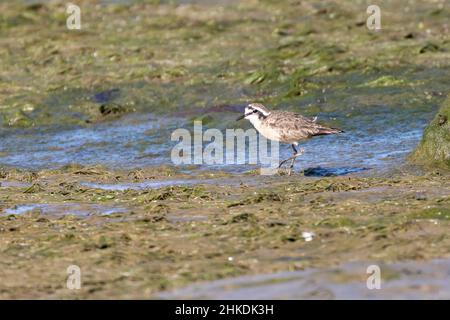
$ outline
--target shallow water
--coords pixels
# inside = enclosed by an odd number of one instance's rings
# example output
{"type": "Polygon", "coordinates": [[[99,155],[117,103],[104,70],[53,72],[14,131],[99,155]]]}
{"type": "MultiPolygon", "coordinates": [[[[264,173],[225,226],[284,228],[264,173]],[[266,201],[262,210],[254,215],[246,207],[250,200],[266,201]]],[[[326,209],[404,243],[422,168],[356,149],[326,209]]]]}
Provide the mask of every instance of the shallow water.
{"type": "MultiPolygon", "coordinates": [[[[0,165],[4,165],[31,169],[46,168],[54,168],[73,163],[88,165],[100,164],[112,168],[133,168],[167,164],[171,164],[170,153],[172,147],[177,143],[170,140],[171,132],[184,123],[178,118],[160,120],[149,114],[129,116],[123,119],[81,128],[61,129],[42,129],[12,130],[3,133],[0,142],[0,165]]],[[[297,160],[296,169],[308,169],[307,174],[317,176],[339,175],[362,171],[382,172],[401,164],[421,138],[423,128],[432,113],[422,113],[422,118],[416,118],[412,124],[405,119],[392,119],[399,115],[393,113],[390,120],[386,123],[378,115],[367,122],[367,117],[343,119],[346,132],[340,135],[313,138],[301,144],[306,152],[297,160]],[[355,122],[360,124],[356,128],[352,128],[355,122]]],[[[225,164],[211,166],[203,165],[199,168],[217,169],[237,173],[252,169],[254,165],[225,164]]],[[[280,145],[280,159],[289,157],[292,149],[287,145],[280,145]]]]}
{"type": "Polygon", "coordinates": [[[133,190],[152,189],[159,188],[167,186],[177,186],[198,184],[205,183],[217,183],[217,180],[205,180],[191,179],[189,180],[155,180],[133,183],[117,183],[111,184],[99,183],[85,182],[81,182],[80,185],[87,187],[96,189],[121,191],[126,190],[133,190]]]}
{"type": "Polygon", "coordinates": [[[30,183],[18,181],[0,181],[0,188],[6,188],[29,187],[33,184],[30,183]]]}
{"type": "Polygon", "coordinates": [[[40,214],[57,216],[62,215],[67,215],[71,214],[77,216],[84,217],[94,215],[110,215],[114,213],[119,213],[127,211],[127,208],[117,207],[111,207],[102,205],[94,204],[71,203],[57,204],[53,204],[50,203],[46,204],[29,204],[17,205],[11,208],[7,208],[3,210],[0,214],[13,215],[19,215],[24,214],[28,212],[39,212],[40,214]]]}
{"type": "MultiPolygon", "coordinates": [[[[102,183],[84,182],[80,182],[80,185],[90,188],[106,190],[124,191],[125,190],[134,190],[155,189],[170,186],[196,185],[205,184],[232,185],[238,185],[243,183],[244,179],[238,178],[231,179],[180,179],[158,180],[152,180],[141,182],[119,183],[102,183]]],[[[245,179],[245,184],[254,184],[259,183],[253,179],[245,179]]]]}
{"type": "Polygon", "coordinates": [[[162,133],[158,128],[159,122],[151,116],[140,116],[139,120],[134,117],[130,117],[117,122],[104,123],[82,128],[60,129],[41,129],[19,130],[2,134],[0,149],[7,154],[0,158],[0,163],[5,165],[26,168],[54,168],[71,163],[90,164],[101,164],[112,167],[134,167],[144,164],[149,165],[162,163],[168,158],[163,156],[168,148],[165,144],[157,141],[162,133]],[[149,130],[155,130],[155,134],[149,135],[145,133],[149,130]]]}
{"type": "Polygon", "coordinates": [[[403,262],[379,266],[381,273],[381,288],[368,290],[366,282],[368,277],[367,267],[377,263],[366,263],[358,262],[346,264],[339,267],[327,269],[309,269],[304,271],[282,272],[269,274],[246,276],[196,284],[174,291],[161,293],[157,297],[161,299],[266,299],[450,299],[450,284],[448,280],[450,276],[450,259],[439,259],[428,262],[403,262]]]}

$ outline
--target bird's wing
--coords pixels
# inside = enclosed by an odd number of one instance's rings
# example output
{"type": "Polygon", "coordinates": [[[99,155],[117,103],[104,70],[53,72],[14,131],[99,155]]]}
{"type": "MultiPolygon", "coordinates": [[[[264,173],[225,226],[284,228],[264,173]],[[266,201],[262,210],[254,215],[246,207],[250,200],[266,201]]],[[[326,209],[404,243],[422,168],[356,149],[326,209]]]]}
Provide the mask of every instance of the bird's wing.
{"type": "Polygon", "coordinates": [[[291,112],[284,112],[279,112],[273,113],[266,119],[266,123],[270,126],[277,127],[280,132],[280,136],[285,140],[289,140],[294,141],[309,138],[316,135],[335,133],[333,129],[323,126],[317,123],[312,119],[307,118],[301,115],[291,112]]]}

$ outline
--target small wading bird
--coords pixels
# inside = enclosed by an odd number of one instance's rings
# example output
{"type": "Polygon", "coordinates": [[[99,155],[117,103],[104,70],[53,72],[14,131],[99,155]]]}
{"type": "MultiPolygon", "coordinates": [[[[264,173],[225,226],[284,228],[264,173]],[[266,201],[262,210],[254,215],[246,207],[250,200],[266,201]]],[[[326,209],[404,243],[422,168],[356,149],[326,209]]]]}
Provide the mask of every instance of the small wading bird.
{"type": "Polygon", "coordinates": [[[264,105],[257,103],[250,103],[245,109],[245,113],[236,119],[236,122],[244,118],[250,121],[258,132],[268,139],[291,144],[294,154],[290,157],[279,164],[279,168],[285,163],[291,160],[289,171],[289,176],[294,165],[295,159],[303,153],[304,149],[297,150],[298,142],[315,136],[342,133],[343,131],[339,129],[327,127],[316,123],[317,117],[310,119],[292,112],[282,111],[269,111],[264,105]]]}

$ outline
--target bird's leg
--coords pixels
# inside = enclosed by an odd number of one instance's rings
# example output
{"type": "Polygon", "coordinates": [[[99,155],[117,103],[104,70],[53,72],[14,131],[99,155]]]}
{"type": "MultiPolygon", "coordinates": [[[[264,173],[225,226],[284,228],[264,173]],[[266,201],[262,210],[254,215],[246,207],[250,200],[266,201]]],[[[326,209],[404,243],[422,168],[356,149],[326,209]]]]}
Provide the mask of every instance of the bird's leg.
{"type": "Polygon", "coordinates": [[[305,149],[301,148],[299,153],[297,150],[294,144],[291,145],[294,152],[293,156],[289,157],[288,159],[284,160],[279,164],[279,168],[285,163],[291,160],[291,163],[289,169],[288,174],[291,175],[291,172],[294,165],[295,159],[299,156],[303,154],[304,150],[305,149]]]}
{"type": "Polygon", "coordinates": [[[294,144],[291,145],[294,152],[293,156],[290,158],[292,158],[291,163],[289,167],[288,175],[290,176],[293,168],[297,153],[298,153],[297,149],[296,149],[294,144]]]}
{"type": "Polygon", "coordinates": [[[288,174],[291,175],[291,172],[294,166],[295,161],[297,157],[303,154],[304,150],[303,148],[300,148],[298,152],[294,145],[292,145],[293,151],[294,149],[294,155],[290,158],[292,158],[291,163],[290,165],[288,174]]]}

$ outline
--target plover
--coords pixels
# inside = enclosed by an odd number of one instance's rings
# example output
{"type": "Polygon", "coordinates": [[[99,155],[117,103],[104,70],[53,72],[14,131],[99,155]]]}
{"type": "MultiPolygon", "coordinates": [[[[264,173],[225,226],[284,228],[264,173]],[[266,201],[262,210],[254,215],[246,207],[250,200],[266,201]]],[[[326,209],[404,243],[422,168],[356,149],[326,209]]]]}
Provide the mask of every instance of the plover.
{"type": "Polygon", "coordinates": [[[291,160],[289,171],[290,176],[296,158],[302,154],[304,150],[303,148],[298,151],[297,148],[299,141],[308,139],[314,136],[342,133],[340,129],[328,127],[316,123],[317,117],[310,119],[296,113],[284,111],[269,111],[266,107],[259,103],[250,103],[245,109],[245,113],[236,119],[236,122],[244,118],[250,121],[258,132],[268,139],[291,144],[294,153],[291,157],[279,163],[279,168],[285,163],[291,160]]]}

